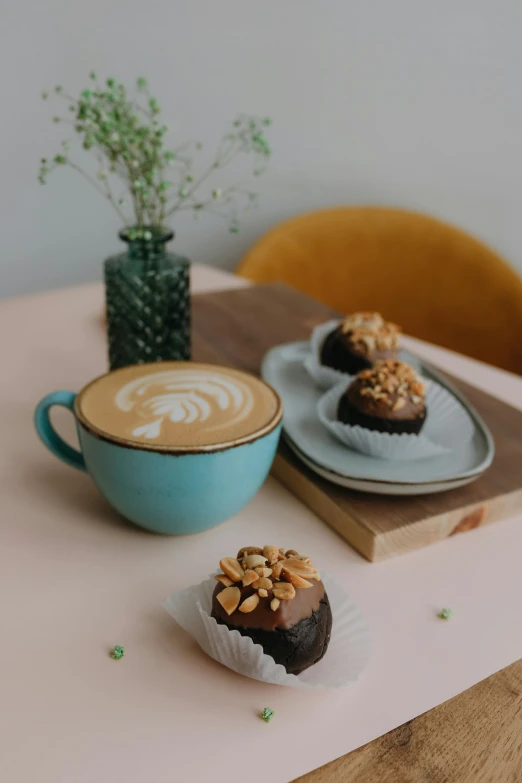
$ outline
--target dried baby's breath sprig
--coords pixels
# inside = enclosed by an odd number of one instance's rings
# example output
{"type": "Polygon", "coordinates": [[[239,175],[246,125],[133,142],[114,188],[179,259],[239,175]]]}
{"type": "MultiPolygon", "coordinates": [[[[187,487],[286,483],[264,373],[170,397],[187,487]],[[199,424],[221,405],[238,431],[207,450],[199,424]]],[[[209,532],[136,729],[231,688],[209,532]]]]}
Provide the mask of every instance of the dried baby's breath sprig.
{"type": "MultiPolygon", "coordinates": [[[[257,204],[257,195],[239,184],[223,188],[213,186],[207,196],[200,196],[201,185],[243,153],[254,160],[252,173],[255,177],[264,171],[271,152],[264,132],[271,123],[269,119],[247,114],[238,114],[219,144],[209,165],[197,175],[194,165],[194,154],[202,149],[201,143],[190,141],[171,147],[167,146],[166,139],[169,127],[160,120],[161,108],[156,98],[150,93],[146,79],[138,77],[134,90],[129,93],[124,85],[111,77],[101,84],[95,72],[89,74],[90,86],[82,91],[77,99],[56,85],[54,94],[67,105],[68,115],[53,117],[53,121],[77,133],[84,150],[94,154],[98,169],[92,175],[72,158],[69,138],[61,142],[62,150],[51,158],[41,158],[38,180],[44,185],[50,173],[60,167],[68,167],[77,171],[108,199],[124,224],[145,235],[147,227],[158,230],[172,215],[183,210],[191,210],[197,218],[203,210],[226,219],[232,233],[238,230],[240,212],[257,204]],[[128,204],[133,217],[124,211],[128,204]],[[119,193],[122,183],[126,195],[119,193]]],[[[41,95],[45,101],[51,96],[45,90],[41,95]]]]}
{"type": "Polygon", "coordinates": [[[275,713],[271,708],[265,707],[260,714],[260,717],[264,722],[269,723],[272,719],[274,717],[275,713]]]}

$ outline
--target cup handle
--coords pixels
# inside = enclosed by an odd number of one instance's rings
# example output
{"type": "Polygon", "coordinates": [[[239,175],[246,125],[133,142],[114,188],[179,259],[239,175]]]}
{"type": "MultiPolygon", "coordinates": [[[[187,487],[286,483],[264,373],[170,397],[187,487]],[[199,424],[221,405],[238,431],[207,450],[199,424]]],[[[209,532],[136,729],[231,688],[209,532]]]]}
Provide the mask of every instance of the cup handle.
{"type": "Polygon", "coordinates": [[[64,390],[51,393],[42,399],[35,410],[34,419],[36,430],[41,440],[51,452],[67,464],[78,469],[86,471],[86,466],[82,453],[65,442],[58,434],[51,423],[49,414],[52,407],[56,405],[61,405],[74,413],[74,404],[76,393],[64,390]]]}

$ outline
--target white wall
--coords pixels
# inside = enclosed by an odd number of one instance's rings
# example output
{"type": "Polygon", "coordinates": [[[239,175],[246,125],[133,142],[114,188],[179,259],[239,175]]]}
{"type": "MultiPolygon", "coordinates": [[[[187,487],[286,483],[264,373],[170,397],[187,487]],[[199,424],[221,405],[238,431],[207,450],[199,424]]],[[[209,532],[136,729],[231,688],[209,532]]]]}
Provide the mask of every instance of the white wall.
{"type": "Polygon", "coordinates": [[[71,171],[58,171],[44,188],[35,180],[39,159],[58,150],[61,129],[50,122],[54,108],[39,99],[41,89],[59,82],[78,93],[91,69],[131,83],[139,75],[145,75],[164,108],[165,119],[179,130],[179,137],[196,136],[210,148],[236,110],[270,115],[275,122],[269,133],[274,151],[270,172],[258,181],[261,209],[244,219],[240,235],[231,235],[212,216],[196,222],[188,215],[176,222],[176,248],[196,260],[232,268],[247,247],[270,226],[288,216],[317,207],[345,203],[374,203],[400,205],[428,212],[454,222],[482,237],[522,269],[522,2],[516,0],[186,0],[0,0],[0,59],[2,84],[0,222],[0,295],[5,296],[100,278],[102,258],[120,247],[115,235],[119,225],[107,204],[71,171]]]}

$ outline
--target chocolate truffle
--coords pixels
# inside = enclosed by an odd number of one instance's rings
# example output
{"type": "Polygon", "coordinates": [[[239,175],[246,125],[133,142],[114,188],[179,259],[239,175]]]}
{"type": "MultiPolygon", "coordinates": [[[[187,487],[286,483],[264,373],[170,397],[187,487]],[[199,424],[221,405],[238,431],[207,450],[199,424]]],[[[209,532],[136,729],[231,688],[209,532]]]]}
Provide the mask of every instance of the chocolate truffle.
{"type": "Polygon", "coordinates": [[[411,366],[403,362],[390,359],[375,363],[373,368],[361,371],[340,398],[338,409],[338,419],[346,424],[358,425],[367,429],[387,433],[401,433],[418,434],[423,426],[426,416],[425,387],[420,377],[411,366]]]}
{"type": "Polygon", "coordinates": [[[346,317],[326,338],[321,349],[320,359],[322,364],[348,374],[353,374],[370,367],[377,361],[396,357],[400,327],[390,322],[386,322],[379,313],[360,312],[346,317]]]}
{"type": "Polygon", "coordinates": [[[298,674],[319,661],[325,654],[330,640],[332,617],[329,601],[319,574],[309,558],[298,554],[295,550],[285,551],[274,546],[243,547],[236,558],[226,557],[219,562],[223,572],[215,577],[218,583],[213,593],[212,604],[212,616],[217,622],[250,638],[289,673],[298,674]]]}

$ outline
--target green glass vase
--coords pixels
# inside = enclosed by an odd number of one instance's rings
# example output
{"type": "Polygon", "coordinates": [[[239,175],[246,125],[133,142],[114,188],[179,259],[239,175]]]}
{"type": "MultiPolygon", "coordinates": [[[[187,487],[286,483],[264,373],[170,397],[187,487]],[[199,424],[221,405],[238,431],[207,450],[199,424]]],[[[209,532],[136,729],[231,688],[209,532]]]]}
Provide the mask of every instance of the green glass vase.
{"type": "Polygon", "coordinates": [[[167,251],[167,244],[174,236],[173,231],[163,230],[124,229],[119,235],[122,240],[128,243],[128,251],[106,259],[104,266],[108,334],[109,362],[111,370],[132,364],[153,362],[165,360],[190,360],[190,283],[189,274],[190,262],[185,258],[167,251]]]}

